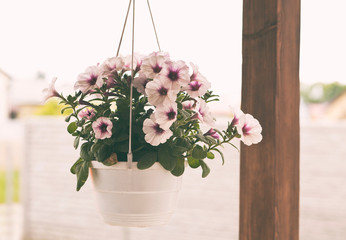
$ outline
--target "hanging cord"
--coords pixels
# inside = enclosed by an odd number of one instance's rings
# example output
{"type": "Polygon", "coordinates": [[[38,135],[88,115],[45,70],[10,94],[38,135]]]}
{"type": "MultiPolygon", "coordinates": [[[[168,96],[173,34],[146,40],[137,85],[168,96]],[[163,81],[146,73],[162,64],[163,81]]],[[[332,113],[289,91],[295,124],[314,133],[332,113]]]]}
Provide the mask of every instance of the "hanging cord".
{"type": "Polygon", "coordinates": [[[126,26],[129,13],[132,1],[133,0],[130,0],[129,3],[126,16],[125,19],[122,31],[119,43],[116,56],[118,57],[120,50],[121,45],[123,38],[123,37],[125,30],[126,26]]]}
{"type": "Polygon", "coordinates": [[[161,51],[160,45],[159,41],[155,25],[151,9],[150,5],[149,0],[147,0],[147,3],[151,18],[152,24],[153,24],[153,28],[155,33],[157,43],[160,53],[161,51]]]}
{"type": "Polygon", "coordinates": [[[133,88],[134,70],[135,72],[134,65],[134,44],[135,16],[135,0],[133,0],[133,10],[132,29],[132,50],[131,67],[131,71],[130,90],[130,106],[129,125],[129,150],[127,155],[127,159],[128,169],[131,169],[132,167],[133,156],[132,153],[132,108],[133,102],[132,104],[133,92],[133,88]]]}

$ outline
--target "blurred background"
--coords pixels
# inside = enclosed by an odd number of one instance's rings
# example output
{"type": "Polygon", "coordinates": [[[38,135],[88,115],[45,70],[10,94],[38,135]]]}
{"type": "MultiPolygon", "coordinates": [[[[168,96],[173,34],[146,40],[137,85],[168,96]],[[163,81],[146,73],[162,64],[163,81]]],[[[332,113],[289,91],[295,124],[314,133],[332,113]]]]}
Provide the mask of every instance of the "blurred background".
{"type": "MultiPolygon", "coordinates": [[[[238,240],[239,194],[239,152],[230,148],[225,149],[227,161],[223,167],[219,158],[209,163],[212,171],[208,178],[202,179],[200,170],[189,170],[185,175],[177,212],[168,225],[146,229],[129,229],[104,225],[98,215],[90,182],[78,193],[74,192],[76,179],[68,170],[79,154],[72,147],[73,140],[66,132],[66,124],[60,114],[60,108],[54,98],[42,106],[42,89],[46,87],[54,76],[58,77],[56,87],[59,92],[71,93],[77,75],[88,66],[102,62],[107,58],[115,55],[128,3],[124,0],[101,0],[97,1],[79,0],[25,0],[0,1],[0,240],[20,239],[43,240],[141,239],[238,240]]],[[[341,0],[320,1],[302,0],[300,77],[301,81],[301,184],[300,235],[302,240],[344,240],[346,235],[346,191],[344,186],[346,182],[346,120],[346,70],[345,66],[346,44],[345,14],[346,2],[341,0]]],[[[169,51],[172,58],[196,63],[212,84],[212,88],[222,100],[211,107],[217,120],[218,128],[224,127],[230,117],[230,106],[240,107],[241,79],[242,1],[216,0],[212,1],[184,0],[167,1],[150,0],[162,51],[169,51]]],[[[146,54],[158,50],[145,0],[137,0],[135,51],[146,54]]],[[[121,52],[124,56],[130,53],[130,24],[126,30],[121,52]]]]}

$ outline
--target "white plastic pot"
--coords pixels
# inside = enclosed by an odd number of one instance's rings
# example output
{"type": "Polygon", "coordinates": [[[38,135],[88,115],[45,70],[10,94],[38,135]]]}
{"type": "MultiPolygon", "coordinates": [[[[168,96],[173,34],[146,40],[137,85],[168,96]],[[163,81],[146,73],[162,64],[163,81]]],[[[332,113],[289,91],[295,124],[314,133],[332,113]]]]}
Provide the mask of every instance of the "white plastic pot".
{"type": "Polygon", "coordinates": [[[131,170],[127,168],[127,162],[119,162],[112,166],[105,166],[101,163],[97,162],[92,162],[91,172],[91,176],[96,194],[96,197],[100,213],[106,223],[111,225],[133,227],[145,227],[157,225],[161,225],[167,223],[174,212],[176,208],[178,198],[178,194],[181,188],[182,177],[176,177],[166,170],[158,163],[156,163],[148,169],[144,170],[137,169],[137,163],[133,161],[131,170]]]}

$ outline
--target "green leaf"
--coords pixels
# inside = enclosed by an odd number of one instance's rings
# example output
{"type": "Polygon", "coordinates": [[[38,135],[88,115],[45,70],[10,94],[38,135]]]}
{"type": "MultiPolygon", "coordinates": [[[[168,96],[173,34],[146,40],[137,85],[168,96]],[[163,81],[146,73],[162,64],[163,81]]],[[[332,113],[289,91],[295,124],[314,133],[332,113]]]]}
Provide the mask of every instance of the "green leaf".
{"type": "Polygon", "coordinates": [[[158,153],[156,152],[138,152],[138,155],[140,155],[136,158],[138,162],[137,164],[137,168],[140,169],[145,169],[149,168],[156,162],[158,157],[158,153]]]}
{"type": "Polygon", "coordinates": [[[83,162],[83,159],[79,158],[73,165],[70,170],[70,171],[72,174],[76,174],[76,167],[83,162]]]}
{"type": "Polygon", "coordinates": [[[80,141],[80,136],[77,136],[74,141],[74,148],[77,149],[80,141]]]}
{"type": "Polygon", "coordinates": [[[202,146],[198,145],[196,145],[193,150],[192,153],[192,157],[196,159],[200,159],[201,160],[207,157],[207,153],[203,148],[202,146]]]}
{"type": "Polygon", "coordinates": [[[200,160],[200,162],[202,169],[202,178],[204,178],[208,176],[210,172],[210,169],[206,163],[202,160],[200,160]]]}
{"type": "Polygon", "coordinates": [[[215,157],[215,155],[211,152],[207,152],[207,158],[210,159],[214,159],[215,157]]]}
{"type": "Polygon", "coordinates": [[[216,148],[212,150],[217,151],[220,155],[222,159],[222,165],[224,165],[224,161],[225,162],[223,153],[218,149],[216,149],[216,148]]]}
{"type": "Polygon", "coordinates": [[[188,163],[191,168],[196,168],[200,166],[200,160],[196,159],[191,156],[190,156],[186,159],[188,159],[188,163]]]}
{"type": "Polygon", "coordinates": [[[71,109],[73,108],[69,106],[67,107],[66,107],[62,109],[61,110],[61,114],[62,114],[66,111],[64,110],[71,109]]]}
{"type": "Polygon", "coordinates": [[[181,157],[177,159],[177,162],[175,168],[170,172],[175,176],[180,176],[184,173],[185,167],[185,161],[183,157],[181,157]]]}
{"type": "Polygon", "coordinates": [[[91,151],[91,146],[94,144],[91,142],[85,142],[87,143],[83,143],[81,146],[80,154],[81,158],[85,160],[86,161],[90,161],[94,159],[94,155],[91,151]]]}
{"type": "Polygon", "coordinates": [[[67,131],[71,134],[77,130],[77,126],[76,122],[72,122],[68,125],[67,130],[67,131]]]}
{"type": "Polygon", "coordinates": [[[85,183],[88,177],[89,173],[89,162],[85,161],[82,162],[82,163],[76,166],[77,183],[77,187],[76,189],[78,192],[85,183]]]}
{"type": "Polygon", "coordinates": [[[65,118],[66,123],[67,122],[69,122],[72,116],[72,114],[71,114],[69,115],[65,118]]]}
{"type": "Polygon", "coordinates": [[[158,160],[160,163],[166,170],[171,171],[175,168],[177,162],[175,157],[171,155],[172,150],[168,143],[165,143],[159,147],[158,154],[158,160]]]}

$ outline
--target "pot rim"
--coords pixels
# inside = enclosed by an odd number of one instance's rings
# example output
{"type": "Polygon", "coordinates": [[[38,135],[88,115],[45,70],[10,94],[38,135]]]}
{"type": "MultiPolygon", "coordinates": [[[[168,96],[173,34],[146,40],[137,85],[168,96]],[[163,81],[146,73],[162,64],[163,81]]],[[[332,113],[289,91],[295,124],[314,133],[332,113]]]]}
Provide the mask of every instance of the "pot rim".
{"type": "Polygon", "coordinates": [[[150,168],[142,170],[137,168],[137,162],[132,162],[130,170],[127,166],[128,163],[126,162],[117,162],[116,164],[109,166],[107,166],[100,162],[95,161],[91,161],[91,167],[89,168],[100,169],[107,169],[112,170],[110,169],[127,170],[137,171],[152,170],[161,170],[159,169],[166,171],[159,162],[155,162],[150,168]]]}

